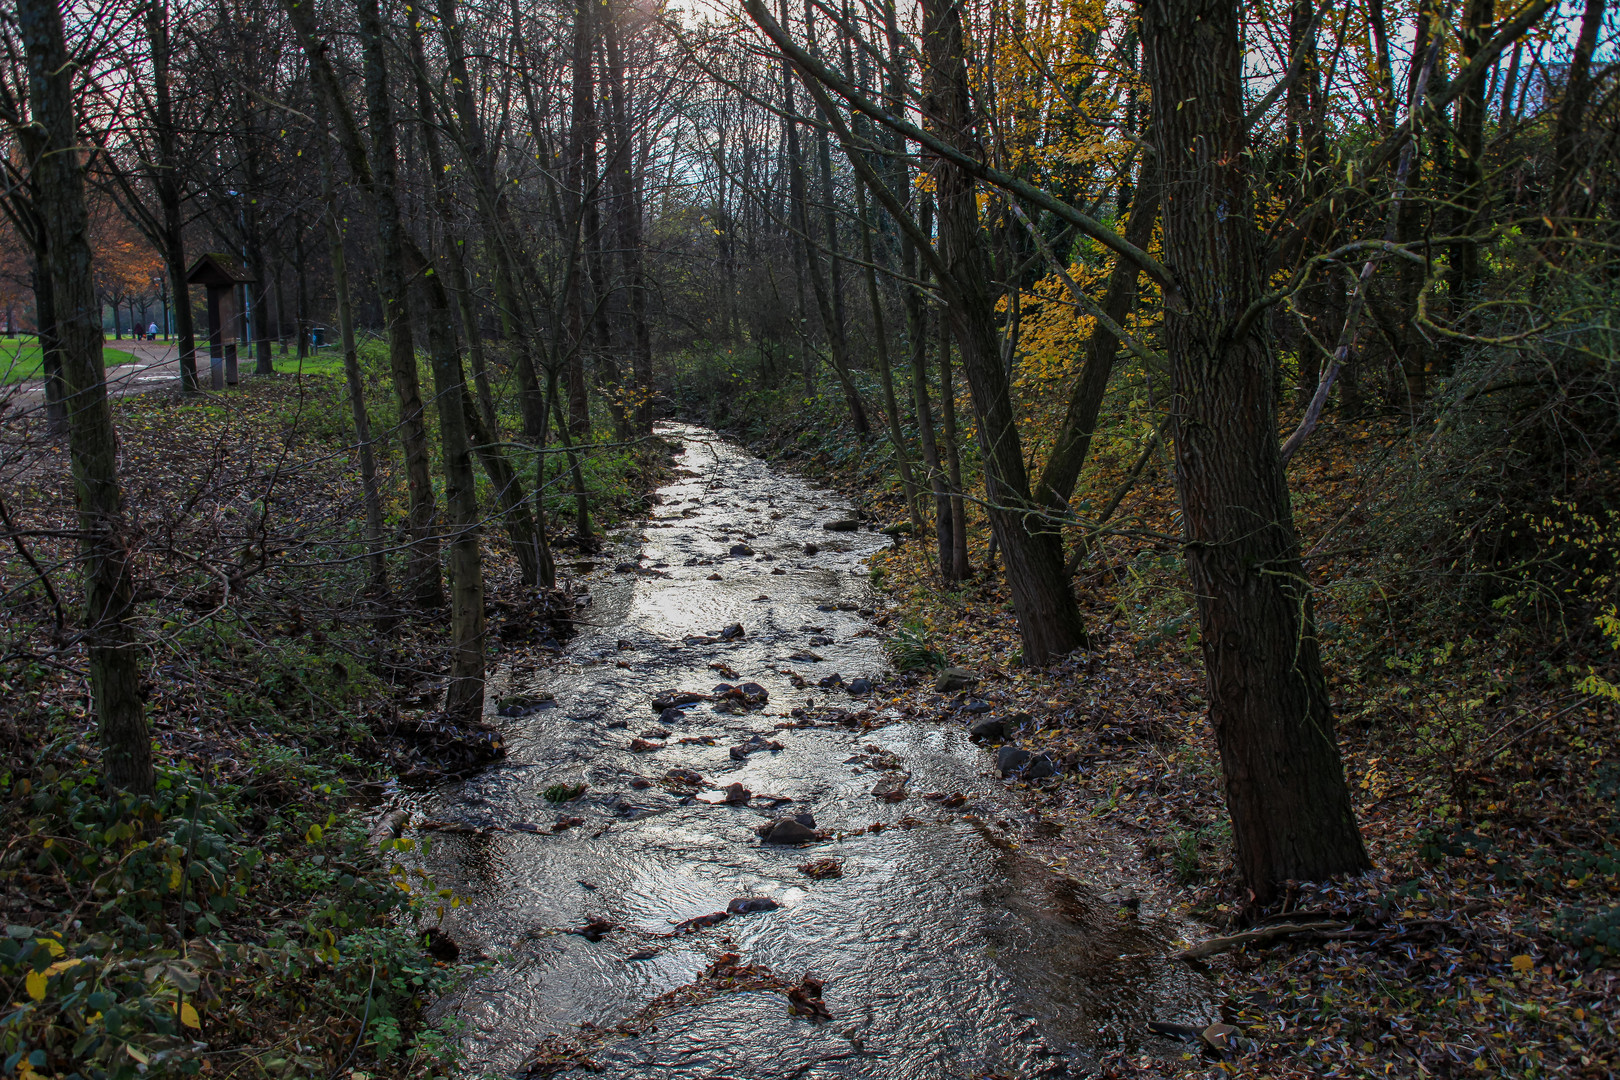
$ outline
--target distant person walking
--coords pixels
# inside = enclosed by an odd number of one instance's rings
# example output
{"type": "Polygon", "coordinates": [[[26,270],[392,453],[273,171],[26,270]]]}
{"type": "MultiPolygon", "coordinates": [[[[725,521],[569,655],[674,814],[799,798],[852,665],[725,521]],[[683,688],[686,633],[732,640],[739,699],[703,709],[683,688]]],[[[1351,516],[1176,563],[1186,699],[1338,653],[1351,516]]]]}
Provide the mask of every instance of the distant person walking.
{"type": "Polygon", "coordinates": [[[147,341],[155,341],[158,333],[158,325],[153,321],[149,326],[147,334],[147,341]]]}

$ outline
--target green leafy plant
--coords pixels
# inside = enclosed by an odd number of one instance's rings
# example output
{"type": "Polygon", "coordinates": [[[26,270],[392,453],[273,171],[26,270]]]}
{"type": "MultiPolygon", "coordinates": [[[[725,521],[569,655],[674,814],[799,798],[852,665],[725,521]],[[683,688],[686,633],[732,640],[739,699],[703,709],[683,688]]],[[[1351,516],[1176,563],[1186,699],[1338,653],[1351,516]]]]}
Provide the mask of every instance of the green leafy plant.
{"type": "Polygon", "coordinates": [[[933,643],[925,627],[918,623],[906,623],[885,645],[885,651],[898,671],[935,670],[949,665],[948,658],[933,643]]]}

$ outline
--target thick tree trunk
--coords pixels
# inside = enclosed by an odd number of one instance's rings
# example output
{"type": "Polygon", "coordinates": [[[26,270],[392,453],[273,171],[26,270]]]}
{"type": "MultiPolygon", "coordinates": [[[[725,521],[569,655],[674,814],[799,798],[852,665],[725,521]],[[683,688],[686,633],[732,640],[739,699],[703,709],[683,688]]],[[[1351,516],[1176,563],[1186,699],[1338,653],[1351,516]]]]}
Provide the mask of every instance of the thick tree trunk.
{"type": "MultiPolygon", "coordinates": [[[[989,291],[994,278],[980,221],[974,180],[963,167],[940,160],[935,173],[938,195],[939,253],[947,279],[947,318],[957,342],[974,405],[985,481],[987,515],[1004,557],[1005,573],[1018,617],[1025,664],[1041,665],[1086,643],[1079,610],[1065,573],[1059,532],[1042,516],[1045,508],[1032,497],[1007,376],[997,344],[994,301],[989,291]]],[[[960,9],[944,0],[924,0],[925,112],[936,132],[969,155],[979,156],[964,49],[960,9]]]]}
{"type": "Polygon", "coordinates": [[[75,70],[65,48],[62,16],[53,0],[19,0],[15,13],[26,56],[33,126],[40,136],[40,155],[30,163],[46,247],[45,273],[50,277],[56,330],[67,394],[70,460],[78,511],[84,594],[84,629],[92,703],[101,743],[103,780],[110,790],[149,794],[155,789],[150,739],[139,687],[140,665],[132,619],[135,590],[117,467],[117,441],[107,395],[102,357],[103,339],[94,287],[82,161],[70,89],[75,70]]]}
{"type": "Polygon", "coordinates": [[[1165,333],[1172,364],[1172,418],[1188,571],[1198,603],[1212,719],[1220,752],[1239,865],[1250,889],[1264,902],[1287,879],[1315,879],[1368,867],[1345,784],[1275,428],[1274,364],[1262,319],[1243,316],[1262,289],[1261,268],[1247,182],[1237,5],[1231,0],[1144,0],[1141,9],[1163,190],[1165,261],[1181,288],[1186,310],[1165,312],[1165,333]]]}
{"type": "Polygon", "coordinates": [[[485,672],[486,627],[480,543],[479,514],[465,403],[468,394],[449,299],[437,274],[422,278],[428,324],[427,339],[432,361],[444,472],[446,505],[449,512],[448,565],[450,588],[450,680],[446,695],[445,714],[460,720],[477,720],[482,713],[485,672]]]}
{"type": "Polygon", "coordinates": [[[378,0],[358,0],[363,57],[365,90],[372,137],[371,189],[379,246],[378,282],[388,331],[390,368],[400,409],[399,431],[404,451],[409,497],[406,581],[416,603],[425,609],[444,606],[436,528],[436,511],[419,378],[404,275],[405,258],[403,228],[396,190],[397,144],[386,73],[385,42],[378,0]]]}

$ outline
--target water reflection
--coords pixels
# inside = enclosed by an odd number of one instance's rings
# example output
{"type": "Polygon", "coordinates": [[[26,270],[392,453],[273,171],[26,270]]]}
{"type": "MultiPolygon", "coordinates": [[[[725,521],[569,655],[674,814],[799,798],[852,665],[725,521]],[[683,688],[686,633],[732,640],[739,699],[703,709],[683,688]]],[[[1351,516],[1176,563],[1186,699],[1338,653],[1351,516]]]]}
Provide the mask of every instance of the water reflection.
{"type": "Polygon", "coordinates": [[[821,522],[846,515],[837,496],[772,472],[762,461],[698,428],[670,427],[665,433],[686,443],[685,469],[646,524],[641,574],[614,573],[611,559],[592,578],[591,625],[569,644],[565,664],[538,677],[557,707],[503,723],[511,756],[500,768],[435,792],[421,807],[428,817],[487,821],[506,829],[486,836],[440,835],[428,859],[436,876],[472,901],[451,916],[457,939],[503,961],[449,1006],[466,1022],[473,1069],[511,1072],[544,1037],[586,1022],[609,1025],[692,978],[724,950],[795,979],[809,971],[823,979],[834,1022],[823,1026],[790,1017],[779,994],[727,994],[681,1008],[638,1037],[610,1040],[594,1058],[615,1077],[930,1077],[989,1072],[1057,1076],[1099,1052],[1143,1040],[1146,1021],[1200,1013],[1208,991],[1188,970],[1164,960],[1164,934],[1135,923],[1008,847],[980,821],[1016,813],[988,769],[988,756],[952,727],[897,723],[865,734],[841,727],[775,731],[787,711],[811,698],[856,710],[864,703],[813,685],[826,674],[877,675],[884,659],[859,610],[870,603],[863,560],[888,540],[870,532],[827,534],[821,522]],[[753,830],[773,816],[766,806],[707,805],[657,783],[672,768],[790,799],[781,812],[811,812],[818,828],[850,835],[801,848],[762,846],[753,830]],[[661,724],[649,701],[671,687],[706,691],[722,680],[719,664],[769,690],[769,707],[743,716],[692,705],[650,752],[631,753],[629,741],[661,724]],[[700,933],[664,939],[673,924],[749,895],[773,896],[777,910],[732,918],[700,933]],[[912,797],[894,804],[873,799],[870,745],[900,758],[912,797]],[[549,834],[559,811],[541,794],[553,784],[587,782],[587,794],[560,809],[585,824],[549,834]],[[624,926],[597,942],[558,932],[595,915],[624,926]],[[841,859],[843,877],[811,882],[797,867],[816,855],[841,859]],[[735,762],[727,749],[756,733],[785,745],[735,762]],[[966,805],[948,812],[917,794],[961,791],[966,805]],[[737,641],[698,641],[734,622],[746,631],[737,641]]]}

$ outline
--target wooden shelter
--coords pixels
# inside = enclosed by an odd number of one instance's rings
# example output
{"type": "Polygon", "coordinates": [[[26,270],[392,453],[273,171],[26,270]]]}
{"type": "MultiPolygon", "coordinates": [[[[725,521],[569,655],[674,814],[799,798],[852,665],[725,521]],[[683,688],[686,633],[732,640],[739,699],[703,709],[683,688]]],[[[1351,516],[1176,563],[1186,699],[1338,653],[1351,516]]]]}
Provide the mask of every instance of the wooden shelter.
{"type": "Polygon", "coordinates": [[[208,334],[210,365],[210,386],[216,390],[238,383],[238,355],[239,317],[238,288],[256,280],[240,259],[226,253],[212,252],[200,255],[187,272],[187,283],[205,286],[207,298],[208,334]]]}

